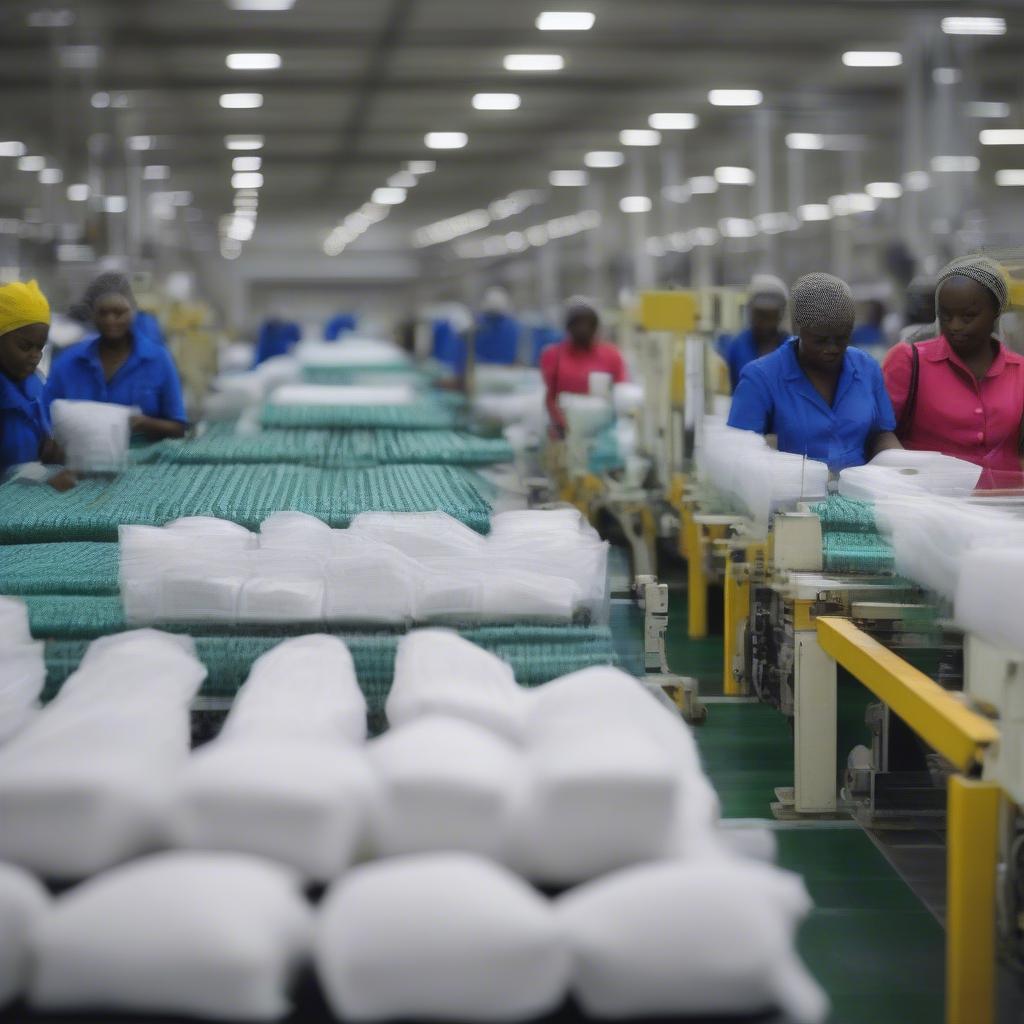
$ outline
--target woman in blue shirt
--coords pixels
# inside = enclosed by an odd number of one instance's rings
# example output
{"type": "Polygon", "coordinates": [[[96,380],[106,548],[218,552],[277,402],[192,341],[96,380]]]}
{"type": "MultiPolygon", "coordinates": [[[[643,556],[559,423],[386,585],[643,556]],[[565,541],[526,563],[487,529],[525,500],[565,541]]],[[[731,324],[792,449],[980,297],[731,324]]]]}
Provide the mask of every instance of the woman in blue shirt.
{"type": "Polygon", "coordinates": [[[848,284],[828,274],[817,273],[804,276],[795,284],[791,296],[792,318],[797,334],[771,354],[756,360],[745,367],[733,398],[728,424],[736,428],[776,435],[778,449],[826,463],[833,472],[862,464],[883,449],[902,447],[895,435],[895,418],[877,361],[849,345],[856,310],[848,284]]]}
{"type": "Polygon", "coordinates": [[[127,277],[117,274],[103,274],[89,287],[83,300],[99,333],[70,347],[56,359],[46,384],[45,395],[47,406],[55,399],[91,400],[136,407],[141,411],[130,420],[132,430],[153,439],[183,436],[187,425],[179,376],[169,352],[146,332],[133,329],[135,302],[127,277]]]}
{"type": "Polygon", "coordinates": [[[742,371],[747,364],[776,350],[788,338],[788,333],[783,331],[782,322],[788,301],[788,294],[785,284],[778,278],[769,274],[758,274],[753,277],[748,290],[748,310],[749,326],[729,341],[724,354],[729,368],[731,389],[736,391],[742,371]]]}
{"type": "Polygon", "coordinates": [[[16,282],[0,287],[0,474],[12,466],[39,460],[51,462],[60,460],[60,454],[54,442],[47,407],[42,399],[43,385],[36,372],[48,338],[50,319],[49,304],[34,280],[27,283],[16,282]]]}

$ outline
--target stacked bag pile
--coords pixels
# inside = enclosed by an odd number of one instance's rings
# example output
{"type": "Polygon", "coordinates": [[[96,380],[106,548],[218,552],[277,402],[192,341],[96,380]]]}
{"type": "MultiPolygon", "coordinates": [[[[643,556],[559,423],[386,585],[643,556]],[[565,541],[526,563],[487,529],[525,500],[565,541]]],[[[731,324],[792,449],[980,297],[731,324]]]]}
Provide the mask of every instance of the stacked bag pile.
{"type": "Polygon", "coordinates": [[[263,521],[258,535],[223,519],[183,518],[164,527],[124,526],[120,527],[120,577],[125,614],[129,622],[267,622],[408,624],[414,622],[570,622],[576,616],[605,622],[607,546],[576,510],[507,512],[493,517],[487,538],[442,512],[414,514],[363,513],[345,530],[332,529],[318,518],[300,513],[278,512],[263,521]]]}
{"type": "Polygon", "coordinates": [[[285,641],[256,662],[217,740],[189,755],[180,729],[202,669],[178,639],[145,630],[94,644],[71,688],[0,750],[0,858],[13,864],[0,870],[0,1000],[24,996],[33,1009],[188,1015],[220,1019],[277,1020],[290,1013],[297,978],[313,968],[332,1011],[342,1019],[526,1020],[556,1011],[570,995],[593,1017],[748,1014],[780,1009],[794,1022],[823,1021],[828,1002],[795,953],[794,936],[811,903],[798,877],[732,854],[717,824],[717,804],[686,726],[633,679],[610,668],[576,673],[529,692],[518,688],[506,664],[446,630],[422,630],[402,638],[387,709],[392,731],[367,744],[365,708],[346,648],[337,638],[315,635],[285,641]],[[32,875],[82,882],[51,900],[32,875]],[[330,886],[315,906],[305,895],[309,882],[330,886]],[[101,676],[117,700],[103,697],[101,676]],[[111,751],[95,743],[102,731],[111,751]]]}

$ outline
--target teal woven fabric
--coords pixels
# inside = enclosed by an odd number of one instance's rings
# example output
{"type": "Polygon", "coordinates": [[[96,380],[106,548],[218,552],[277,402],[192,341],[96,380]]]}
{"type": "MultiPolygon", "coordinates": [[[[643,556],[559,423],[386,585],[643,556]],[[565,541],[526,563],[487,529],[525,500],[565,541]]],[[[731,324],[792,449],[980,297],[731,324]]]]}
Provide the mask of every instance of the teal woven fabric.
{"type": "Polygon", "coordinates": [[[0,546],[0,595],[117,595],[119,591],[118,566],[118,545],[111,543],[70,542],[66,543],[22,544],[0,546]]]}
{"type": "Polygon", "coordinates": [[[158,465],[133,466],[112,480],[86,479],[65,494],[41,485],[12,481],[0,486],[0,544],[116,540],[118,524],[162,525],[178,517],[203,515],[226,519],[256,530],[263,519],[277,510],[301,511],[316,516],[332,526],[343,527],[362,511],[412,512],[442,510],[482,533],[489,529],[490,505],[485,495],[493,490],[477,475],[467,470],[448,466],[395,465],[349,470],[327,470],[291,465],[158,465]]]}
{"type": "Polygon", "coordinates": [[[830,495],[825,501],[810,506],[810,510],[820,517],[823,532],[839,531],[844,532],[877,533],[873,503],[848,498],[838,495],[830,495]]]}
{"type": "Polygon", "coordinates": [[[149,453],[149,461],[167,463],[229,464],[234,463],[275,463],[298,464],[331,469],[367,467],[377,465],[414,464],[477,466],[510,461],[515,457],[511,446],[502,438],[487,438],[446,430],[367,430],[269,429],[254,435],[237,434],[231,425],[221,424],[207,431],[202,437],[181,441],[167,441],[149,453]]]}
{"type": "MultiPolygon", "coordinates": [[[[511,665],[520,684],[530,688],[567,673],[595,665],[618,664],[610,632],[606,627],[495,627],[462,632],[466,638],[495,653],[511,665]]],[[[201,692],[204,697],[232,698],[244,681],[254,660],[278,643],[280,638],[256,637],[196,636],[197,653],[210,672],[201,692]]],[[[398,637],[394,634],[339,634],[351,650],[361,688],[367,700],[372,724],[379,729],[394,670],[394,660],[398,637]]],[[[86,640],[55,640],[46,642],[47,681],[43,700],[49,700],[58,692],[65,679],[76,669],[88,645],[86,640]]]]}
{"type": "Polygon", "coordinates": [[[263,408],[261,426],[268,428],[314,429],[357,429],[384,428],[414,430],[450,429],[456,425],[457,410],[446,403],[425,400],[405,406],[315,406],[311,405],[287,406],[269,404],[263,408]]]}
{"type": "Polygon", "coordinates": [[[626,464],[619,450],[618,439],[614,425],[612,425],[597,434],[592,443],[588,455],[588,467],[591,472],[597,474],[608,472],[622,468],[626,464]]]}
{"type": "Polygon", "coordinates": [[[890,544],[876,534],[834,531],[823,534],[823,563],[825,570],[833,572],[848,572],[877,574],[891,574],[894,568],[894,553],[890,544]]]}
{"type": "Polygon", "coordinates": [[[328,365],[308,365],[303,367],[302,377],[305,382],[320,384],[364,385],[380,381],[390,383],[403,382],[419,387],[428,387],[437,377],[437,373],[421,367],[400,363],[375,364],[346,366],[328,365]]]}

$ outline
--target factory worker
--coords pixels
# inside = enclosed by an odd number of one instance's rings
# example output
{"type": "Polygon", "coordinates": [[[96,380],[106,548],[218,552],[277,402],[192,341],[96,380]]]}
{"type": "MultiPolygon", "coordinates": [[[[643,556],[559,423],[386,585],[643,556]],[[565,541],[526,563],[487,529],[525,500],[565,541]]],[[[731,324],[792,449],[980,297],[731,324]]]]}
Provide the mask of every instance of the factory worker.
{"type": "Polygon", "coordinates": [[[540,357],[540,367],[546,386],[546,404],[550,420],[550,432],[553,437],[564,437],[566,422],[557,400],[561,393],[589,394],[591,389],[591,373],[608,374],[614,384],[627,380],[625,364],[619,351],[613,344],[598,340],[599,314],[596,304],[590,299],[578,296],[567,300],[565,318],[567,335],[561,341],[546,348],[540,357]]]}
{"type": "Polygon", "coordinates": [[[46,384],[45,397],[48,406],[55,399],[89,400],[132,406],[140,411],[130,419],[132,430],[153,439],[183,436],[187,425],[179,376],[169,352],[147,332],[134,329],[135,301],[127,278],[117,273],[106,273],[97,278],[84,294],[83,304],[89,310],[98,333],[66,349],[55,361],[46,384]]]}
{"type": "Polygon", "coordinates": [[[1008,307],[1008,282],[999,264],[985,256],[968,256],[952,261],[938,275],[936,293],[939,335],[914,345],[897,345],[888,356],[884,370],[886,383],[897,417],[899,436],[908,449],[937,451],[983,466],[980,488],[1021,487],[1021,442],[1024,419],[1024,357],[1011,351],[995,335],[997,319],[1008,307]]]}
{"type": "Polygon", "coordinates": [[[735,391],[744,367],[749,363],[776,350],[789,336],[781,327],[788,301],[788,292],[785,284],[777,277],[767,274],[756,274],[749,285],[748,320],[749,326],[730,341],[724,353],[729,370],[731,389],[735,391]]]}
{"type": "Polygon", "coordinates": [[[51,317],[48,303],[35,281],[17,282],[0,287],[0,474],[13,466],[36,461],[59,461],[59,453],[53,440],[48,408],[43,399],[43,384],[36,372],[47,342],[51,317]]]}
{"type": "Polygon", "coordinates": [[[907,288],[905,315],[906,323],[900,330],[899,341],[912,343],[933,338],[939,333],[935,317],[935,303],[936,279],[934,275],[918,275],[911,280],[907,288]]]}
{"type": "Polygon", "coordinates": [[[797,336],[786,341],[774,352],[747,365],[732,400],[729,426],[777,436],[778,449],[827,463],[832,471],[863,464],[879,451],[900,446],[894,432],[896,422],[878,363],[868,355],[849,346],[855,315],[854,300],[846,282],[825,273],[812,273],[795,282],[791,295],[792,319],[797,336]]]}
{"type": "Polygon", "coordinates": [[[298,324],[273,315],[261,323],[254,360],[254,367],[271,358],[288,354],[301,339],[302,331],[298,324]]]}
{"type": "Polygon", "coordinates": [[[475,358],[478,363],[510,365],[517,363],[519,350],[520,326],[517,320],[511,316],[509,295],[501,287],[490,287],[485,293],[481,306],[481,313],[477,322],[475,337],[475,358]]]}
{"type": "Polygon", "coordinates": [[[850,343],[855,346],[866,349],[875,349],[887,346],[887,340],[883,325],[886,318],[886,312],[884,304],[877,300],[870,300],[864,304],[865,315],[864,321],[855,327],[851,335],[850,343]]]}

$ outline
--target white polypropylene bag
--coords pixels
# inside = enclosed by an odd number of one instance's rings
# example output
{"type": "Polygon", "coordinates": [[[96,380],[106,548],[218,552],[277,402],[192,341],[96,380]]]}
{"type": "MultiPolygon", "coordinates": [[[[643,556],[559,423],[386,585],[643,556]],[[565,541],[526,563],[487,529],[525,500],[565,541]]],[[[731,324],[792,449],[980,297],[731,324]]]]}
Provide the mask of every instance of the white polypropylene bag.
{"type": "Polygon", "coordinates": [[[482,551],[486,542],[484,537],[446,513],[440,511],[419,513],[393,513],[375,512],[361,513],[354,518],[349,528],[352,534],[396,548],[412,558],[472,555],[482,551]]]}
{"type": "Polygon", "coordinates": [[[295,622],[310,623],[319,622],[323,616],[323,601],[325,586],[322,576],[316,576],[290,573],[271,576],[259,576],[248,579],[241,586],[237,601],[237,619],[242,622],[295,622]]]}
{"type": "Polygon", "coordinates": [[[373,387],[349,385],[287,384],[274,391],[272,400],[274,405],[335,406],[402,406],[412,404],[416,398],[416,391],[410,385],[395,385],[383,387],[373,387]]]}
{"type": "Polygon", "coordinates": [[[9,648],[31,643],[32,639],[30,629],[27,605],[21,600],[17,598],[0,596],[0,652],[9,648]]]}
{"type": "Polygon", "coordinates": [[[564,999],[570,968],[569,954],[547,901],[521,880],[491,862],[471,856],[450,854],[406,858],[357,868],[331,889],[320,909],[315,946],[318,976],[331,1008],[338,1017],[357,1020],[430,1019],[445,1021],[525,1021],[553,1011],[564,999]]]}
{"type": "Polygon", "coordinates": [[[777,1009],[797,1024],[815,1024],[826,1019],[830,1003],[801,961],[794,946],[796,928],[813,907],[800,877],[750,861],[728,860],[720,863],[680,862],[632,868],[592,882],[562,896],[555,903],[557,916],[567,935],[574,957],[573,993],[586,1014],[595,1018],[696,1017],[756,1014],[777,1009]]]}
{"type": "Polygon", "coordinates": [[[291,866],[306,879],[322,883],[330,882],[348,868],[365,843],[369,809],[374,797],[374,781],[364,754],[358,749],[318,742],[264,738],[250,740],[223,738],[195,751],[182,775],[174,819],[174,834],[178,845],[197,849],[231,851],[263,857],[291,866]]]}
{"type": "Polygon", "coordinates": [[[380,798],[371,822],[373,850],[383,856],[443,850],[475,852],[499,859],[505,856],[512,810],[520,796],[524,771],[519,751],[487,729],[459,719],[434,716],[421,718],[401,728],[391,730],[367,746],[370,761],[380,785],[380,798]]]}
{"type": "Polygon", "coordinates": [[[440,629],[422,629],[411,632],[398,641],[393,682],[386,704],[387,719],[392,726],[400,726],[427,715],[438,714],[461,718],[489,729],[508,739],[518,742],[522,739],[527,700],[526,694],[516,682],[512,668],[505,662],[450,630],[440,629]]]}
{"type": "Polygon", "coordinates": [[[57,899],[40,923],[33,942],[36,965],[30,988],[30,1005],[40,1011],[121,1011],[146,1014],[186,1015],[229,1020],[277,1020],[290,1012],[289,986],[311,947],[312,916],[295,875],[285,868],[254,858],[229,854],[168,853],[137,861],[85,883],[57,899]]]}
{"type": "Polygon", "coordinates": [[[616,868],[662,857],[672,835],[679,791],[678,768],[645,730],[624,725],[586,723],[586,729],[529,747],[526,754],[527,788],[514,820],[512,863],[528,877],[543,884],[572,885],[616,868]]]}
{"type": "Polygon", "coordinates": [[[106,402],[78,401],[57,398],[50,407],[55,439],[64,451],[66,464],[69,469],[85,472],[115,472],[123,469],[126,462],[130,438],[130,420],[136,411],[127,406],[106,402]]]}
{"type": "Polygon", "coordinates": [[[253,664],[245,684],[240,688],[221,733],[225,737],[320,740],[332,743],[358,743],[365,739],[367,728],[367,711],[365,698],[359,686],[352,657],[346,645],[339,638],[323,634],[311,634],[283,641],[257,659],[253,664]]]}
{"type": "MultiPolygon", "coordinates": [[[[22,729],[39,710],[39,698],[45,685],[46,669],[43,643],[30,641],[15,643],[4,638],[0,643],[0,743],[4,743],[22,729]]],[[[15,639],[20,638],[18,631],[12,630],[15,639]]]]}
{"type": "Polygon", "coordinates": [[[289,551],[307,551],[324,557],[331,548],[333,529],[321,520],[305,513],[289,511],[275,513],[263,520],[260,527],[259,542],[261,548],[283,549],[289,551]]]}
{"type": "Polygon", "coordinates": [[[0,863],[0,1008],[17,999],[27,986],[30,974],[30,939],[49,902],[48,894],[36,878],[16,866],[0,863]]]}
{"type": "Polygon", "coordinates": [[[366,544],[362,553],[331,558],[325,564],[324,618],[327,622],[397,624],[411,620],[414,612],[419,576],[424,570],[417,562],[396,549],[387,546],[366,544]]]}

